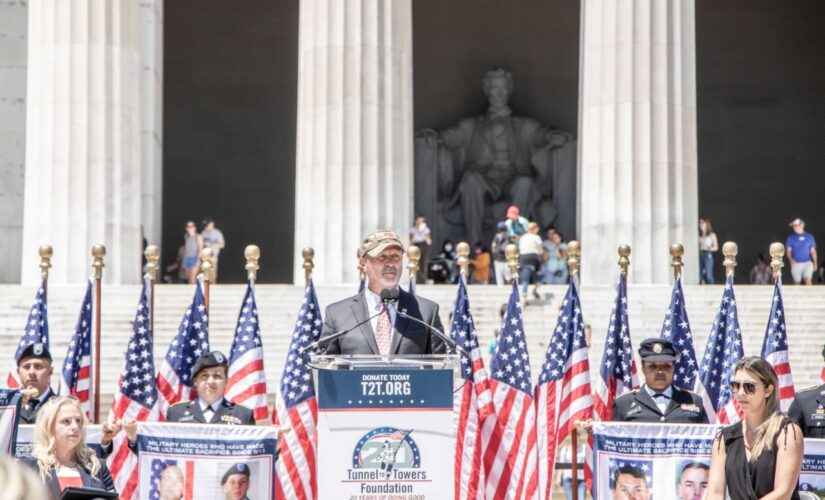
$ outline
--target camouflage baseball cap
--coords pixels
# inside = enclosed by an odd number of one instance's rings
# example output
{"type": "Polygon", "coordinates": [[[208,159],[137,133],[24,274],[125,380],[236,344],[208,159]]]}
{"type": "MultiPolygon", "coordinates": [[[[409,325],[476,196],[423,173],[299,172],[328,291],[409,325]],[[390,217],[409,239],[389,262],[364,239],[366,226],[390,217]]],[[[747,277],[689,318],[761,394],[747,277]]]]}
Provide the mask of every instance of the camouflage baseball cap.
{"type": "Polygon", "coordinates": [[[389,247],[398,247],[402,252],[406,251],[404,245],[396,232],[387,230],[380,230],[372,233],[365,238],[361,248],[361,254],[371,257],[376,257],[389,247]]]}

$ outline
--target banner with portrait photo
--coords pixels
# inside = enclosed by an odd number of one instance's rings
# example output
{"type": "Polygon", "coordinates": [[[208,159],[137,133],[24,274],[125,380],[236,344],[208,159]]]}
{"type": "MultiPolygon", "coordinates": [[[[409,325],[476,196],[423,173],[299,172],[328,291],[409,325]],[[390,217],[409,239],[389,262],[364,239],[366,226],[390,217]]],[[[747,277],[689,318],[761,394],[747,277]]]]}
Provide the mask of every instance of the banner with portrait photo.
{"type": "Polygon", "coordinates": [[[593,483],[595,499],[625,498],[632,492],[633,497],[647,500],[686,499],[701,498],[708,482],[712,442],[720,427],[714,425],[678,424],[639,424],[603,422],[594,424],[593,483]]]}
{"type": "Polygon", "coordinates": [[[825,439],[820,439],[806,438],[804,445],[804,457],[799,482],[799,487],[800,491],[810,492],[820,499],[825,498],[825,439]]]}
{"type": "MultiPolygon", "coordinates": [[[[16,458],[25,458],[31,456],[31,452],[34,439],[34,435],[35,425],[31,424],[19,425],[15,453],[16,458]]],[[[102,426],[97,424],[91,424],[87,426],[86,439],[86,445],[95,450],[98,456],[100,456],[101,450],[101,446],[102,426]]]]}
{"type": "Polygon", "coordinates": [[[231,497],[265,500],[274,499],[274,469],[277,456],[277,428],[268,426],[212,425],[168,423],[139,423],[137,444],[139,468],[138,498],[144,500],[161,498],[179,500],[224,500],[229,492],[236,496],[231,497]]]}
{"type": "Polygon", "coordinates": [[[11,454],[15,447],[17,433],[20,414],[20,402],[21,398],[19,390],[14,389],[0,389],[0,453],[7,454],[11,454]]]}

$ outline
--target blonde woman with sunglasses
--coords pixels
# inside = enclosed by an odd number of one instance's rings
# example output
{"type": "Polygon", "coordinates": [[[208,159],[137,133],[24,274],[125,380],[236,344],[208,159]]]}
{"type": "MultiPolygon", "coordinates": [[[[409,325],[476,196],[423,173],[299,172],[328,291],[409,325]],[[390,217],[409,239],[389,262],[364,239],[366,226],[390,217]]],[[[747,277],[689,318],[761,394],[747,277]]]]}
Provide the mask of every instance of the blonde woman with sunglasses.
{"type": "Polygon", "coordinates": [[[742,421],[722,429],[713,442],[710,476],[706,500],[725,499],[726,489],[731,500],[776,500],[799,499],[798,482],[803,456],[803,437],[800,428],[780,412],[777,375],[769,363],[758,357],[748,357],[741,360],[734,368],[734,376],[730,383],[730,390],[744,416],[742,421]]]}
{"type": "Polygon", "coordinates": [[[31,457],[23,461],[37,471],[53,498],[59,498],[63,490],[69,486],[94,488],[111,492],[115,492],[114,484],[106,465],[97,458],[94,451],[86,445],[86,432],[88,421],[77,399],[68,397],[56,397],[49,400],[38,413],[31,457]]]}

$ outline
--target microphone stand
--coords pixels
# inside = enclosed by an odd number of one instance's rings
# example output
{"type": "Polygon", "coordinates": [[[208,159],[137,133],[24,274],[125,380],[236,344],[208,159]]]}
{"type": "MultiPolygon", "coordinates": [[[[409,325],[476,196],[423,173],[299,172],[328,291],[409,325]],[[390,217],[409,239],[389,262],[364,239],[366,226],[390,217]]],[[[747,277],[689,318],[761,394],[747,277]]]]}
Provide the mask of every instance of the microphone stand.
{"type": "Polygon", "coordinates": [[[328,345],[332,341],[344,336],[357,328],[370,321],[381,314],[386,312],[386,303],[385,306],[382,310],[362,321],[350,328],[322,338],[301,348],[299,353],[303,356],[309,349],[316,350],[320,347],[328,345]]]}

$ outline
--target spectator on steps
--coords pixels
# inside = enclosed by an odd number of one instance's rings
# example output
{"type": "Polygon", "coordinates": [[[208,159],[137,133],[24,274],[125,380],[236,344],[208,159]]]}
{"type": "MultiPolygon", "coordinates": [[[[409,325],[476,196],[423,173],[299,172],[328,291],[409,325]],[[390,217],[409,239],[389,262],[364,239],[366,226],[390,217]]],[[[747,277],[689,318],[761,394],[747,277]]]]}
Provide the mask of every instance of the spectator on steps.
{"type": "Polygon", "coordinates": [[[213,254],[212,265],[213,263],[213,276],[212,283],[217,283],[218,275],[218,270],[219,256],[221,252],[225,247],[225,242],[223,234],[220,230],[215,227],[214,219],[207,217],[202,222],[203,229],[201,235],[203,242],[203,246],[212,250],[213,254]]]}
{"type": "Polygon", "coordinates": [[[764,253],[759,253],[757,262],[750,271],[750,283],[756,285],[766,285],[772,283],[772,271],[770,265],[770,261],[764,253]]]}
{"type": "Polygon", "coordinates": [[[804,281],[805,285],[811,285],[813,273],[817,266],[817,257],[815,241],[813,235],[805,231],[805,221],[797,217],[790,224],[794,232],[786,239],[786,254],[790,264],[792,278],[795,284],[800,284],[804,281]]]}

